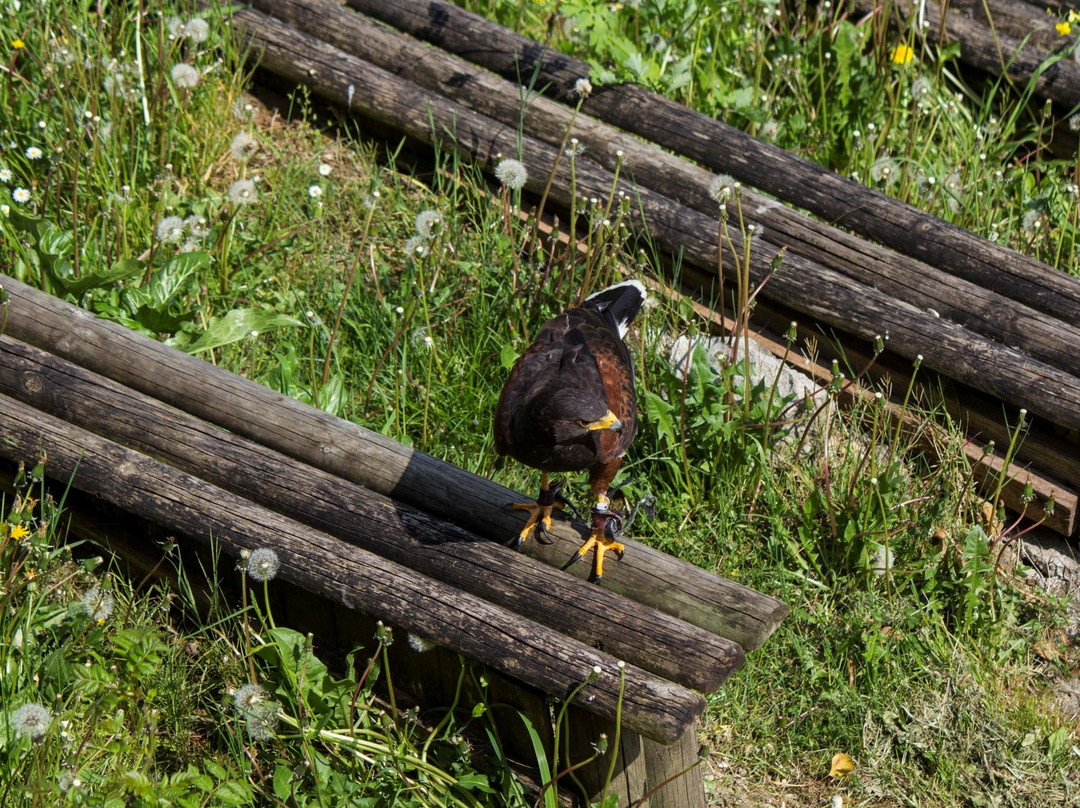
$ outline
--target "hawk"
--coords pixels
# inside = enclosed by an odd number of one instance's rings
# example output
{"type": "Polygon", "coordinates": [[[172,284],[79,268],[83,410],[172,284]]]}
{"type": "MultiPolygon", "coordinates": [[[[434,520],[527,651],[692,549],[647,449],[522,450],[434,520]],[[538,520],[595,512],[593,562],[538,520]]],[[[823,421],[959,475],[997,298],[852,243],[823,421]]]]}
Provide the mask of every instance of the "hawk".
{"type": "Polygon", "coordinates": [[[585,556],[595,547],[594,582],[602,579],[604,554],[613,550],[620,558],[625,548],[616,538],[623,517],[611,508],[607,492],[637,429],[637,415],[633,365],[623,337],[646,299],[645,287],[637,280],[627,280],[592,294],[579,307],[569,309],[547,322],[510,372],[496,408],[494,430],[495,450],[541,471],[540,491],[536,503],[516,503],[510,507],[530,512],[527,523],[513,542],[518,546],[538,529],[537,540],[543,540],[550,528],[552,508],[559,506],[559,483],[551,485],[550,473],[589,471],[589,483],[596,502],[592,510],[591,534],[567,565],[585,556]]]}

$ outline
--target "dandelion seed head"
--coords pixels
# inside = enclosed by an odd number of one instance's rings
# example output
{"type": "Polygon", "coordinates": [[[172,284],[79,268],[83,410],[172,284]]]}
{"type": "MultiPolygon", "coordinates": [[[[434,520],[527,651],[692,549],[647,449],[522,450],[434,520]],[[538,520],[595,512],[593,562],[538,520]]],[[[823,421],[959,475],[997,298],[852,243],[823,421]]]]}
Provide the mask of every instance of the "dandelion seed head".
{"type": "Polygon", "coordinates": [[[416,234],[423,239],[430,239],[438,235],[441,231],[444,224],[444,220],[442,214],[437,211],[432,209],[422,211],[416,218],[415,223],[416,234]]]}
{"type": "Polygon", "coordinates": [[[871,177],[874,182],[878,182],[888,186],[893,184],[899,177],[899,172],[897,164],[891,157],[883,156],[874,161],[871,167],[871,177]]]}
{"type": "Polygon", "coordinates": [[[176,243],[182,240],[185,228],[184,221],[180,216],[167,216],[158,222],[155,229],[155,234],[158,240],[163,243],[176,243]]]}
{"type": "Polygon", "coordinates": [[[414,258],[425,258],[429,253],[430,249],[427,242],[427,239],[420,235],[416,234],[405,241],[404,246],[404,251],[407,257],[414,258]]]}
{"type": "Polygon", "coordinates": [[[580,78],[576,80],[573,89],[573,94],[582,99],[589,97],[593,90],[593,86],[588,78],[580,78]]]}
{"type": "Polygon", "coordinates": [[[252,710],[258,705],[265,702],[267,698],[266,691],[261,685],[250,683],[244,685],[237,689],[233,696],[234,704],[237,710],[244,712],[252,710]]]}
{"type": "Polygon", "coordinates": [[[253,120],[255,111],[253,105],[242,98],[237,98],[232,105],[232,114],[238,120],[246,123],[253,120]]]}
{"type": "Polygon", "coordinates": [[[191,65],[182,62],[174,65],[170,71],[170,75],[173,82],[176,87],[186,89],[195,87],[199,83],[200,75],[198,69],[191,65]]]}
{"type": "Polygon", "coordinates": [[[196,17],[187,21],[183,28],[186,37],[195,43],[202,43],[208,38],[209,32],[209,25],[205,19],[196,17]]]}
{"type": "Polygon", "coordinates": [[[37,740],[44,736],[51,720],[50,712],[42,705],[37,703],[29,703],[18,707],[11,716],[11,726],[19,736],[33,740],[37,740]]]}
{"type": "Polygon", "coordinates": [[[708,190],[708,194],[713,200],[719,204],[724,204],[729,200],[735,188],[735,180],[730,175],[724,174],[719,174],[714,177],[710,183],[708,190]]]}
{"type": "Polygon", "coordinates": [[[1028,234],[1032,234],[1038,231],[1042,225],[1042,213],[1038,210],[1033,209],[1027,211],[1023,216],[1021,222],[1022,229],[1028,234]]]}
{"type": "Polygon", "coordinates": [[[418,653],[425,653],[437,647],[436,643],[410,632],[408,635],[408,642],[411,648],[418,653]]]}
{"type": "Polygon", "coordinates": [[[272,580],[277,574],[280,564],[278,556],[272,548],[261,547],[252,551],[248,559],[246,568],[248,576],[253,580],[259,582],[266,582],[272,580]]]}
{"type": "Polygon", "coordinates": [[[510,158],[500,161],[497,165],[494,172],[497,180],[510,190],[519,190],[526,184],[528,177],[527,169],[524,164],[515,159],[510,158]]]}
{"type": "Polygon", "coordinates": [[[230,144],[230,151],[234,159],[241,163],[246,163],[258,151],[258,144],[255,138],[249,132],[243,131],[235,135],[230,144]]]}
{"type": "Polygon", "coordinates": [[[94,622],[104,623],[112,614],[115,602],[113,595],[106,590],[95,587],[88,590],[81,599],[81,606],[83,610],[94,622]]]}
{"type": "Polygon", "coordinates": [[[241,206],[256,203],[258,195],[254,182],[248,179],[242,179],[233,182],[229,189],[227,194],[228,198],[234,205],[241,206]]]}
{"type": "Polygon", "coordinates": [[[176,38],[180,38],[184,35],[185,25],[184,21],[179,16],[171,16],[165,22],[166,28],[171,37],[176,38]]]}

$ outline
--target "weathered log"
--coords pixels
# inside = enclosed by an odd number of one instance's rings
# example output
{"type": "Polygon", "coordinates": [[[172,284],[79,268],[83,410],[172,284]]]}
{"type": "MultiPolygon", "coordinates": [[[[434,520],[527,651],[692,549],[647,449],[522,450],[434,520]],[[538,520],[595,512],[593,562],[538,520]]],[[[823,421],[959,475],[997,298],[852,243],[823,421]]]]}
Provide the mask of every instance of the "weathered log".
{"type": "MultiPolygon", "coordinates": [[[[961,61],[994,76],[1003,76],[1022,89],[1034,80],[1034,93],[1067,107],[1073,107],[1080,103],[1080,66],[1070,58],[1062,58],[1048,66],[1043,67],[1054,54],[1046,49],[1052,42],[1047,35],[1032,37],[1035,27],[1019,30],[1041,19],[1052,30],[1054,19],[1044,12],[1033,16],[1024,3],[993,3],[984,7],[981,3],[962,3],[946,6],[930,3],[913,4],[910,0],[898,0],[891,8],[902,27],[917,13],[922,13],[927,24],[924,30],[927,40],[935,46],[959,41],[961,61]],[[987,10],[991,24],[1001,16],[1006,25],[1002,27],[988,24],[987,10]],[[942,9],[946,9],[944,23],[942,17],[942,9]]],[[[881,5],[869,0],[854,0],[854,7],[863,14],[881,13],[881,5]]],[[[1065,43],[1051,31],[1057,41],[1055,50],[1075,41],[1071,36],[1065,43]]]]}
{"type": "Polygon", "coordinates": [[[231,555],[264,546],[274,548],[281,562],[280,577],[320,596],[418,634],[557,697],[566,697],[599,667],[601,673],[573,701],[584,709],[611,718],[620,709],[624,727],[663,743],[675,742],[703,711],[704,699],[698,694],[628,664],[622,669],[627,681],[620,701],[620,670],[615,659],[548,628],[263,508],[199,479],[42,412],[15,399],[0,395],[0,455],[10,460],[36,462],[43,452],[48,458],[46,474],[158,524],[206,543],[212,538],[231,555]]]}
{"type": "MultiPolygon", "coordinates": [[[[938,218],[797,157],[722,123],[632,84],[596,88],[581,108],[587,113],[809,211],[836,225],[841,226],[1066,322],[1080,323],[1080,281],[1028,257],[997,245],[938,218]]],[[[347,5],[512,80],[535,77],[535,86],[553,98],[575,105],[574,86],[578,79],[589,77],[588,65],[442,0],[348,0],[347,5]]]]}
{"type": "MultiPolygon", "coordinates": [[[[890,349],[912,361],[922,356],[926,366],[1071,429],[1080,428],[1080,379],[950,323],[798,255],[787,256],[780,270],[770,275],[770,264],[778,248],[766,239],[756,240],[750,262],[754,285],[768,281],[764,294],[869,342],[879,334],[891,334],[890,349]]],[[[541,185],[555,162],[555,149],[471,110],[456,105],[334,47],[250,9],[242,9],[233,19],[261,56],[261,65],[292,81],[305,83],[329,100],[356,108],[364,106],[366,113],[421,139],[444,139],[465,158],[493,167],[498,155],[515,153],[522,145],[522,159],[529,168],[529,184],[541,185]]],[[[641,187],[626,184],[621,187],[635,199],[654,243],[703,267],[716,267],[716,221],[641,187]]],[[[612,174],[582,162],[575,167],[573,192],[603,199],[612,190],[612,174]]],[[[568,167],[560,164],[555,169],[550,199],[568,207],[572,184],[568,167]]],[[[741,238],[733,236],[734,250],[741,250],[741,238]]]]}
{"type": "MultiPolygon", "coordinates": [[[[455,523],[485,537],[503,541],[520,530],[523,519],[503,507],[521,496],[505,487],[304,404],[187,355],[1,275],[0,282],[9,294],[8,334],[295,459],[455,523]]],[[[670,556],[633,542],[623,560],[605,569],[604,587],[731,640],[749,651],[760,647],[788,613],[787,607],[770,597],[687,564],[671,564],[670,556]]],[[[558,518],[552,528],[553,545],[525,542],[525,551],[551,565],[561,566],[581,541],[581,533],[566,521],[558,518]]],[[[570,569],[583,578],[588,571],[570,569]]]]}
{"type": "MultiPolygon", "coordinates": [[[[714,173],[586,115],[574,115],[570,108],[542,96],[531,98],[523,108],[519,86],[329,0],[253,0],[252,5],[281,21],[427,89],[511,127],[522,126],[522,132],[556,147],[563,141],[573,119],[572,135],[585,147],[584,158],[608,166],[622,159],[622,171],[639,185],[707,215],[715,215],[718,206],[706,193],[714,173]]],[[[741,207],[745,220],[763,225],[773,241],[784,245],[790,254],[799,254],[921,309],[936,311],[940,316],[1076,375],[1080,375],[1080,322],[1062,322],[1004,296],[912,258],[873,244],[746,189],[741,194],[741,207]]]]}
{"type": "MultiPolygon", "coordinates": [[[[1037,432],[1029,431],[1018,456],[1006,467],[1003,448],[1010,442],[1006,427],[988,413],[989,404],[968,397],[961,403],[951,398],[943,399],[951,417],[967,427],[966,435],[985,433],[998,442],[995,448],[969,441],[964,443],[962,450],[976,480],[996,484],[1004,475],[1006,479],[999,494],[1007,508],[1066,536],[1072,535],[1080,522],[1080,496],[1077,492],[1080,483],[1064,484],[1062,480],[1080,481],[1080,462],[1069,448],[1046,440],[1037,432]]],[[[852,409],[857,404],[878,406],[871,385],[900,390],[906,389],[912,378],[912,369],[882,362],[850,345],[838,349],[810,326],[797,324],[798,343],[806,344],[812,341],[818,346],[815,359],[805,357],[771,334],[787,330],[791,322],[790,314],[773,311],[767,304],[759,303],[753,321],[761,331],[751,335],[762,347],[812,379],[824,389],[833,381],[831,360],[870,370],[863,382],[845,384],[836,395],[841,407],[852,409]]],[[[945,430],[926,418],[889,401],[883,408],[891,431],[899,425],[903,434],[936,459],[946,440],[945,430]]],[[[730,323],[720,314],[697,302],[692,302],[695,312],[712,325],[712,333],[724,335],[731,333],[730,323]]],[[[682,279],[684,286],[692,289],[696,286],[693,272],[684,272],[682,279]]]]}
{"type": "Polygon", "coordinates": [[[441,582],[477,596],[682,685],[712,693],[745,661],[737,644],[530,559],[495,542],[488,541],[409,506],[286,457],[41,350],[0,335],[0,392],[243,497],[441,582]]]}

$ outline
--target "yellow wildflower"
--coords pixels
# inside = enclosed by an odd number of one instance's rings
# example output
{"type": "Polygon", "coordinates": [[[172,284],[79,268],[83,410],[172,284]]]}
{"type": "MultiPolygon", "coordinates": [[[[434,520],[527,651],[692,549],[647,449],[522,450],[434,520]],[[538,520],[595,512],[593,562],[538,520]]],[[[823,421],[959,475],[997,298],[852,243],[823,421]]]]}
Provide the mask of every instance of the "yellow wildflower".
{"type": "Polygon", "coordinates": [[[24,525],[12,525],[10,531],[10,537],[17,540],[25,537],[31,533],[24,525]]]}
{"type": "Polygon", "coordinates": [[[904,45],[898,45],[891,52],[890,58],[893,63],[900,65],[905,65],[912,61],[914,57],[914,51],[910,46],[904,45]]]}
{"type": "Polygon", "coordinates": [[[1064,21],[1056,24],[1055,27],[1057,32],[1059,36],[1068,36],[1071,32],[1071,25],[1069,21],[1064,21]]]}
{"type": "Polygon", "coordinates": [[[829,775],[831,777],[843,777],[852,772],[855,768],[855,763],[850,755],[841,752],[834,755],[831,762],[831,769],[829,775]]]}

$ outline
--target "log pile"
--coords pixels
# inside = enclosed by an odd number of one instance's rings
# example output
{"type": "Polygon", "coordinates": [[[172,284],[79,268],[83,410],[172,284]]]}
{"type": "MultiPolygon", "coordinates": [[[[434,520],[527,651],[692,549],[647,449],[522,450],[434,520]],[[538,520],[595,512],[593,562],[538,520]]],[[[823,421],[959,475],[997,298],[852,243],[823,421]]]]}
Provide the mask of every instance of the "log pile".
{"type": "MultiPolygon", "coordinates": [[[[821,359],[828,363],[831,352],[856,369],[869,364],[875,336],[888,334],[887,353],[874,364],[900,390],[917,359],[940,375],[953,414],[978,437],[972,456],[978,476],[995,477],[1005,463],[988,445],[1008,446],[1010,428],[1023,408],[1034,421],[1002,495],[1007,505],[1067,536],[1075,532],[1080,463],[1074,444],[1080,426],[1080,281],[632,85],[597,88],[582,106],[571,133],[587,148],[575,171],[577,193],[604,199],[615,181],[611,167],[621,151],[623,190],[633,199],[653,242],[695,267],[680,279],[687,291],[709,302],[717,263],[715,204],[706,193],[714,171],[728,173],[747,185],[741,198],[745,216],[765,229],[750,255],[754,284],[763,281],[779,248],[787,250],[781,269],[768,278],[758,316],[763,328],[800,320],[808,337],[827,329],[842,340],[842,349],[825,343],[821,359]],[[798,212],[765,194],[809,211],[829,223],[798,212]],[[1029,503],[1024,491],[1030,483],[1037,497],[1029,503]]],[[[576,81],[589,75],[588,67],[447,3],[412,0],[348,0],[349,9],[328,0],[255,0],[255,8],[239,10],[234,20],[260,57],[260,66],[292,82],[306,84],[328,100],[426,143],[435,141],[490,170],[502,155],[519,155],[530,171],[529,189],[538,194],[556,165],[549,203],[569,209],[570,180],[566,161],[555,163],[571,115],[576,81]],[[518,82],[523,76],[543,90],[522,113],[518,82]]]]}
{"type": "MultiPolygon", "coordinates": [[[[507,679],[505,700],[542,717],[547,696],[563,698],[600,670],[576,699],[579,726],[589,722],[612,735],[616,713],[622,716],[622,793],[640,795],[695,760],[697,720],[705,707],[701,693],[714,692],[744,662],[744,651],[760,647],[788,612],[784,604],[636,543],[623,561],[607,570],[602,588],[558,568],[580,544],[580,532],[564,519],[554,522],[551,546],[528,542],[530,558],[500,543],[520,529],[522,519],[503,507],[519,496],[503,487],[262,387],[0,275],[8,300],[6,326],[0,345],[0,458],[33,465],[44,454],[49,476],[184,537],[217,542],[230,556],[260,546],[274,547],[283,562],[279,577],[333,605],[381,619],[481,663],[507,679]]],[[[701,798],[700,774],[672,790],[671,805],[696,805],[701,798]]],[[[431,691],[446,669],[403,674],[418,690],[431,691]]]]}

